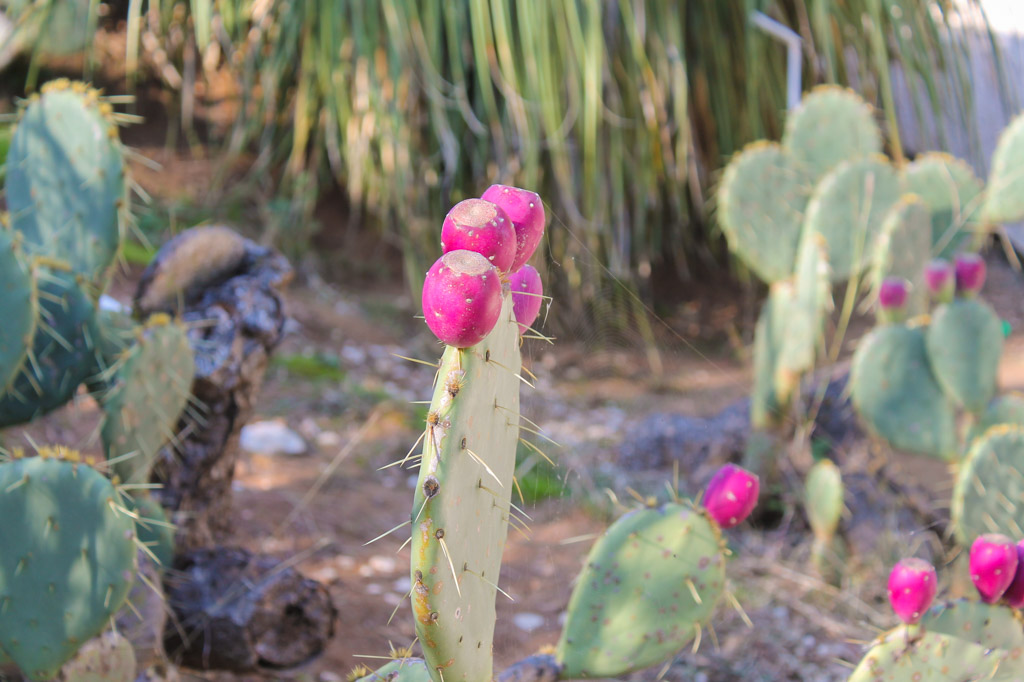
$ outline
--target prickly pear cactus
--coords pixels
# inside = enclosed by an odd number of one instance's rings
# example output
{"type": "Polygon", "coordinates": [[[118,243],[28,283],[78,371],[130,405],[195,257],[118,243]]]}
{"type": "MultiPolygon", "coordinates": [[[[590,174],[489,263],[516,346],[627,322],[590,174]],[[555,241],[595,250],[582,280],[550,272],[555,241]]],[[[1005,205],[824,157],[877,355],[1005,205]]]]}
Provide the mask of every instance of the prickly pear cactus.
{"type": "Polygon", "coordinates": [[[113,471],[126,483],[148,483],[150,469],[161,447],[173,438],[178,421],[189,399],[195,366],[185,327],[162,313],[152,316],[140,332],[135,343],[112,368],[111,386],[103,395],[104,422],[101,431],[108,459],[112,460],[113,471]]]}
{"type": "Polygon", "coordinates": [[[0,327],[0,394],[4,391],[15,378],[26,360],[35,334],[38,314],[38,302],[34,271],[24,256],[23,251],[11,232],[0,225],[0,290],[3,294],[3,323],[0,327]]]}
{"type": "Polygon", "coordinates": [[[824,332],[824,318],[832,303],[828,261],[823,239],[810,239],[803,242],[798,254],[793,282],[793,293],[786,319],[786,331],[783,337],[775,378],[777,389],[780,395],[790,396],[798,386],[800,376],[814,367],[816,357],[824,332]]]}
{"type": "Polygon", "coordinates": [[[851,396],[856,410],[871,432],[889,442],[893,447],[949,460],[955,457],[958,450],[955,429],[955,414],[953,406],[940,387],[931,370],[923,328],[895,324],[877,327],[861,341],[853,357],[850,376],[851,396]]]}
{"type": "Polygon", "coordinates": [[[644,508],[628,513],[613,524],[591,550],[569,601],[568,617],[556,650],[556,658],[562,666],[561,679],[616,677],[667,660],[697,637],[725,591],[725,543],[718,528],[705,514],[687,504],[670,503],[658,508],[644,508]]]}
{"type": "Polygon", "coordinates": [[[907,280],[911,285],[906,309],[911,315],[927,313],[929,296],[923,273],[931,259],[931,230],[930,215],[927,205],[917,196],[908,194],[900,198],[886,216],[872,256],[870,280],[873,294],[872,298],[876,301],[883,282],[888,276],[907,280]]]}
{"type": "Polygon", "coordinates": [[[57,408],[71,400],[80,384],[95,371],[95,340],[98,334],[95,322],[95,309],[90,299],[83,291],[73,273],[41,267],[36,272],[39,291],[39,316],[30,356],[6,392],[0,396],[0,427],[23,423],[57,408]]]}
{"type": "Polygon", "coordinates": [[[852,90],[830,85],[818,86],[805,95],[798,107],[788,114],[782,144],[817,180],[843,161],[880,153],[882,149],[881,135],[875,120],[871,107],[852,90]]]}
{"type": "Polygon", "coordinates": [[[779,366],[779,360],[787,333],[787,315],[794,306],[796,295],[791,283],[784,281],[773,285],[763,305],[755,330],[753,353],[754,374],[751,401],[751,422],[756,429],[769,429],[781,423],[784,418],[790,396],[781,394],[776,379],[779,366]]]}
{"type": "Polygon", "coordinates": [[[978,231],[983,185],[967,163],[948,154],[940,152],[929,152],[919,156],[905,167],[904,176],[907,191],[917,195],[929,208],[931,253],[933,257],[951,258],[964,244],[972,234],[978,231]]]}
{"type": "Polygon", "coordinates": [[[838,534],[839,526],[844,507],[845,490],[839,468],[830,460],[821,460],[814,465],[808,473],[805,483],[804,506],[814,537],[811,555],[812,563],[820,575],[832,582],[837,582],[845,554],[845,546],[838,534]]]}
{"type": "Polygon", "coordinates": [[[938,605],[929,611],[918,625],[903,625],[884,634],[875,642],[848,679],[849,682],[947,682],[951,680],[994,680],[1006,682],[1024,679],[1024,632],[1012,609],[963,600],[938,605]]]}
{"type": "Polygon", "coordinates": [[[492,640],[495,621],[496,586],[508,527],[519,424],[520,340],[510,291],[505,291],[498,323],[481,343],[468,348],[445,347],[430,408],[412,514],[412,597],[416,631],[434,682],[475,682],[492,679],[492,640]]]}
{"type": "Polygon", "coordinates": [[[424,660],[416,658],[403,658],[391,661],[377,670],[355,678],[355,682],[430,682],[431,678],[430,670],[424,660]]]}
{"type": "Polygon", "coordinates": [[[136,515],[135,523],[137,536],[140,544],[146,553],[155,559],[161,569],[165,569],[171,566],[175,552],[174,534],[175,530],[169,519],[166,511],[154,498],[147,494],[138,494],[125,499],[125,507],[136,515]]]}
{"type": "Polygon", "coordinates": [[[1002,352],[1004,339],[1001,320],[987,303],[976,299],[960,299],[939,307],[933,314],[926,336],[927,351],[934,375],[948,396],[968,410],[976,414],[982,413],[996,393],[998,367],[1002,352]]]}
{"type": "Polygon", "coordinates": [[[732,250],[760,277],[770,283],[781,281],[792,274],[802,231],[804,212],[813,184],[810,174],[778,144],[758,142],[746,147],[730,161],[724,173],[718,193],[718,212],[719,222],[732,250]]]}
{"type": "Polygon", "coordinates": [[[992,158],[991,167],[982,210],[982,215],[985,221],[992,224],[1015,222],[1024,219],[1024,175],[1021,171],[1021,160],[1024,156],[1024,114],[1014,119],[1011,123],[1001,134],[992,158]]]}
{"type": "Polygon", "coordinates": [[[1002,424],[1009,424],[1024,427],[1024,393],[1010,392],[996,397],[988,406],[978,420],[972,424],[968,430],[965,440],[965,444],[969,450],[977,438],[985,434],[991,427],[1002,424]]]}
{"type": "Polygon", "coordinates": [[[1024,427],[1006,424],[992,427],[973,444],[965,460],[961,462],[954,487],[951,510],[954,531],[959,542],[966,547],[977,536],[990,533],[1002,533],[1014,538],[1024,537],[1024,434],[1024,427]]]}
{"type": "Polygon", "coordinates": [[[873,254],[876,241],[881,232],[886,215],[902,195],[902,179],[886,158],[879,155],[841,162],[817,184],[806,209],[804,239],[817,234],[825,237],[833,282],[841,282],[858,273],[873,254]]]}
{"type": "Polygon", "coordinates": [[[51,679],[86,641],[103,630],[124,601],[135,574],[136,550],[133,520],[118,508],[118,494],[107,478],[80,460],[76,453],[64,452],[66,459],[38,456],[0,463],[0,518],[19,521],[0,525],[0,619],[0,644],[25,674],[34,679],[51,679]]]}
{"type": "Polygon", "coordinates": [[[62,668],[59,675],[59,682],[133,682],[136,678],[136,660],[131,641],[112,630],[88,641],[62,668]]]}
{"type": "Polygon", "coordinates": [[[103,280],[119,249],[121,234],[121,213],[126,205],[126,196],[123,157],[110,105],[101,101],[98,92],[83,84],[60,80],[43,85],[41,96],[32,99],[20,115],[7,158],[6,196],[13,229],[23,235],[26,252],[66,262],[89,284],[97,284],[103,280]]]}

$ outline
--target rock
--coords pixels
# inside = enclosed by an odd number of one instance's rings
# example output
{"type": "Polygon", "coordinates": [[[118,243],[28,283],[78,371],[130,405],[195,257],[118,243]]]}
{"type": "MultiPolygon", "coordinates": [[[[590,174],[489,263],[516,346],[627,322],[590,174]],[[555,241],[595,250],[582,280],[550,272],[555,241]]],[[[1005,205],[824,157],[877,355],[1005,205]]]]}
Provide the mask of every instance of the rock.
{"type": "Polygon", "coordinates": [[[618,454],[618,464],[625,469],[634,471],[656,468],[677,460],[684,471],[691,471],[706,462],[721,463],[739,460],[743,453],[749,431],[749,409],[747,401],[742,401],[727,408],[717,415],[707,418],[661,413],[650,416],[628,430],[618,454]]]}
{"type": "Polygon", "coordinates": [[[545,619],[539,614],[528,612],[522,612],[514,615],[512,619],[515,626],[525,632],[531,632],[543,626],[545,619]]]}
{"type": "Polygon", "coordinates": [[[170,657],[181,665],[196,669],[247,672],[293,668],[311,661],[322,653],[334,632],[337,611],[326,588],[270,556],[252,554],[242,549],[215,548],[192,551],[177,557],[174,568],[165,579],[167,601],[174,615],[164,631],[164,647],[170,657]]]}
{"type": "Polygon", "coordinates": [[[299,434],[287,427],[283,421],[277,420],[270,420],[251,423],[241,428],[239,443],[240,447],[247,452],[268,455],[277,455],[296,456],[305,454],[307,450],[306,442],[299,434]]]}

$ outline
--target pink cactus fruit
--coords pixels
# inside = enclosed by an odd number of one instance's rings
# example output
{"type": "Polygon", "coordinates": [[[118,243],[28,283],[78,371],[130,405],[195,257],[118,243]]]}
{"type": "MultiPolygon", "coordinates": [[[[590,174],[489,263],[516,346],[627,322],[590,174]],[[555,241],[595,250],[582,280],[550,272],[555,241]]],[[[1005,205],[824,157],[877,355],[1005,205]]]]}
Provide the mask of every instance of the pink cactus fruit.
{"type": "Polygon", "coordinates": [[[476,252],[465,250],[456,250],[443,255],[428,271],[423,287],[422,300],[423,311],[428,327],[445,344],[463,348],[477,344],[494,328],[502,308],[502,287],[498,271],[487,258],[476,252]]]}
{"type": "Polygon", "coordinates": [[[467,199],[455,205],[449,212],[443,222],[441,237],[442,252],[447,253],[458,250],[467,250],[479,253],[489,260],[502,273],[508,272],[516,255],[517,241],[515,229],[511,220],[504,210],[492,203],[481,199],[467,199]]]}
{"type": "Polygon", "coordinates": [[[510,284],[513,300],[513,308],[516,319],[519,324],[521,333],[526,333],[527,329],[532,326],[537,317],[542,306],[543,285],[538,271],[532,266],[528,264],[523,266],[510,276],[510,284]]]}
{"type": "Polygon", "coordinates": [[[901,621],[907,624],[917,623],[932,604],[937,590],[937,575],[933,566],[924,560],[916,558],[901,559],[893,568],[888,579],[888,590],[890,602],[894,611],[901,621]]]}
{"type": "Polygon", "coordinates": [[[902,309],[906,304],[909,288],[909,284],[905,279],[893,277],[887,277],[882,282],[879,289],[879,303],[884,310],[893,310],[902,309]]]}
{"type": "Polygon", "coordinates": [[[1016,544],[1017,555],[1018,561],[1016,570],[1012,581],[1003,596],[1003,600],[1012,608],[1019,609],[1024,608],[1024,539],[1016,544]]]}
{"type": "Polygon", "coordinates": [[[712,478],[707,487],[703,501],[704,506],[712,519],[722,528],[732,528],[747,518],[756,506],[759,492],[759,478],[754,474],[733,464],[725,464],[712,478]]]}
{"type": "Polygon", "coordinates": [[[943,259],[935,259],[926,266],[924,275],[926,284],[931,295],[936,299],[942,301],[948,301],[952,299],[955,288],[955,276],[953,266],[947,261],[943,259]]]}
{"type": "Polygon", "coordinates": [[[983,601],[990,604],[999,601],[1015,577],[1018,564],[1017,548],[1007,536],[1000,534],[986,534],[978,537],[971,546],[969,564],[971,578],[983,601]]]}
{"type": "Polygon", "coordinates": [[[517,240],[517,251],[510,270],[514,272],[527,262],[534,252],[544,232],[546,219],[543,204],[537,193],[519,188],[496,184],[488,188],[482,195],[482,199],[489,201],[504,209],[514,226],[517,240]]]}
{"type": "Polygon", "coordinates": [[[955,262],[956,291],[965,296],[971,296],[978,293],[983,287],[986,277],[986,265],[981,256],[975,253],[957,255],[955,262]]]}

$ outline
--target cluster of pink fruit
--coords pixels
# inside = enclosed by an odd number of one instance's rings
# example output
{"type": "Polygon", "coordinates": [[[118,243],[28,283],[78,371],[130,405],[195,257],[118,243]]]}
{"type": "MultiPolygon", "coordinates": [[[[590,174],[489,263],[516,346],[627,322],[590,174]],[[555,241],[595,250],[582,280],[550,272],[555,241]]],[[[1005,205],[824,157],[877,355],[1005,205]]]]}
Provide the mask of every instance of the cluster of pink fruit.
{"type": "Polygon", "coordinates": [[[442,256],[428,271],[423,287],[422,306],[428,328],[445,344],[462,348],[476,345],[490,333],[499,318],[506,285],[512,291],[514,313],[522,333],[532,325],[540,311],[542,299],[542,285],[538,271],[527,263],[539,244],[545,228],[545,212],[540,198],[535,192],[502,185],[493,185],[478,199],[467,199],[455,205],[444,219],[441,235],[442,256]]]}
{"type": "MultiPolygon", "coordinates": [[[[972,545],[969,557],[969,566],[971,578],[982,600],[988,604],[994,604],[1001,601],[1011,608],[1019,609],[1024,608],[1024,539],[1015,545],[1011,539],[1001,534],[987,534],[978,537],[972,545]]],[[[926,561],[914,558],[900,560],[895,566],[889,576],[888,589],[891,605],[896,614],[904,623],[911,624],[918,622],[931,605],[937,591],[937,576],[934,567],[926,561]]]]}
{"type": "MultiPolygon", "coordinates": [[[[926,284],[932,297],[940,303],[947,303],[953,300],[955,294],[965,297],[973,297],[982,289],[986,278],[986,266],[984,260],[976,253],[958,255],[953,264],[938,258],[927,265],[924,275],[926,284]]],[[[902,310],[906,304],[910,285],[904,278],[889,277],[883,280],[879,290],[879,303],[883,310],[897,312],[902,310]]]]}

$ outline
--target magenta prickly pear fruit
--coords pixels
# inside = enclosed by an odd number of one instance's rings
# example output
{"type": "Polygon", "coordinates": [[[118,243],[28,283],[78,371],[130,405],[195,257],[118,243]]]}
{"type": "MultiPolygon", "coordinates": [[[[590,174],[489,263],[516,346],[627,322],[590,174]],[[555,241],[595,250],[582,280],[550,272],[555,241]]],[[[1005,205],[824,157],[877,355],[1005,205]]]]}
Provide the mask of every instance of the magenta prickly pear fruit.
{"type": "Polygon", "coordinates": [[[956,291],[965,296],[972,296],[978,293],[983,286],[986,278],[986,264],[979,254],[974,253],[970,254],[961,254],[956,257],[955,264],[956,291]]]}
{"type": "Polygon", "coordinates": [[[1005,603],[1012,608],[1019,609],[1024,608],[1024,539],[1016,544],[1018,562],[1014,577],[1003,596],[1005,603]]]}
{"type": "Polygon", "coordinates": [[[924,560],[916,558],[901,559],[893,568],[888,579],[888,590],[890,602],[894,611],[901,621],[907,624],[917,623],[932,604],[937,590],[937,575],[933,566],[924,560]]]}
{"type": "Polygon", "coordinates": [[[462,348],[476,345],[492,330],[497,322],[502,306],[502,287],[498,270],[487,258],[476,252],[465,250],[456,250],[443,255],[428,271],[423,287],[422,300],[423,311],[428,327],[445,344],[462,348]]]}
{"type": "Polygon", "coordinates": [[[756,506],[759,492],[759,478],[754,474],[733,464],[726,464],[714,475],[709,483],[703,499],[703,504],[711,518],[722,528],[732,528],[747,518],[756,506]]]}
{"type": "Polygon", "coordinates": [[[542,201],[537,193],[519,188],[496,184],[488,188],[482,195],[482,199],[494,203],[505,211],[513,223],[517,240],[517,251],[510,269],[516,271],[529,260],[539,243],[544,231],[546,218],[542,201]]]}
{"type": "Polygon", "coordinates": [[[971,546],[969,564],[971,578],[983,601],[990,604],[998,602],[1015,578],[1018,563],[1018,555],[1016,546],[1007,536],[1000,534],[986,534],[978,537],[971,546]]]}
{"type": "Polygon", "coordinates": [[[520,327],[521,333],[525,333],[537,318],[542,305],[543,286],[539,273],[533,266],[526,264],[510,276],[510,285],[512,293],[515,317],[520,327]]]}
{"type": "Polygon", "coordinates": [[[893,277],[888,277],[883,280],[879,290],[879,302],[882,308],[886,310],[900,310],[906,305],[909,289],[909,284],[905,279],[893,277]]]}
{"type": "Polygon", "coordinates": [[[952,300],[955,289],[955,276],[953,266],[947,261],[943,259],[937,259],[930,262],[926,267],[924,275],[927,287],[932,297],[941,302],[948,302],[952,300]]]}
{"type": "Polygon", "coordinates": [[[516,231],[511,220],[504,210],[491,202],[480,199],[467,199],[456,204],[449,212],[443,222],[441,237],[442,252],[447,253],[458,250],[467,250],[479,253],[489,260],[502,273],[509,272],[516,255],[517,247],[516,231]]]}

